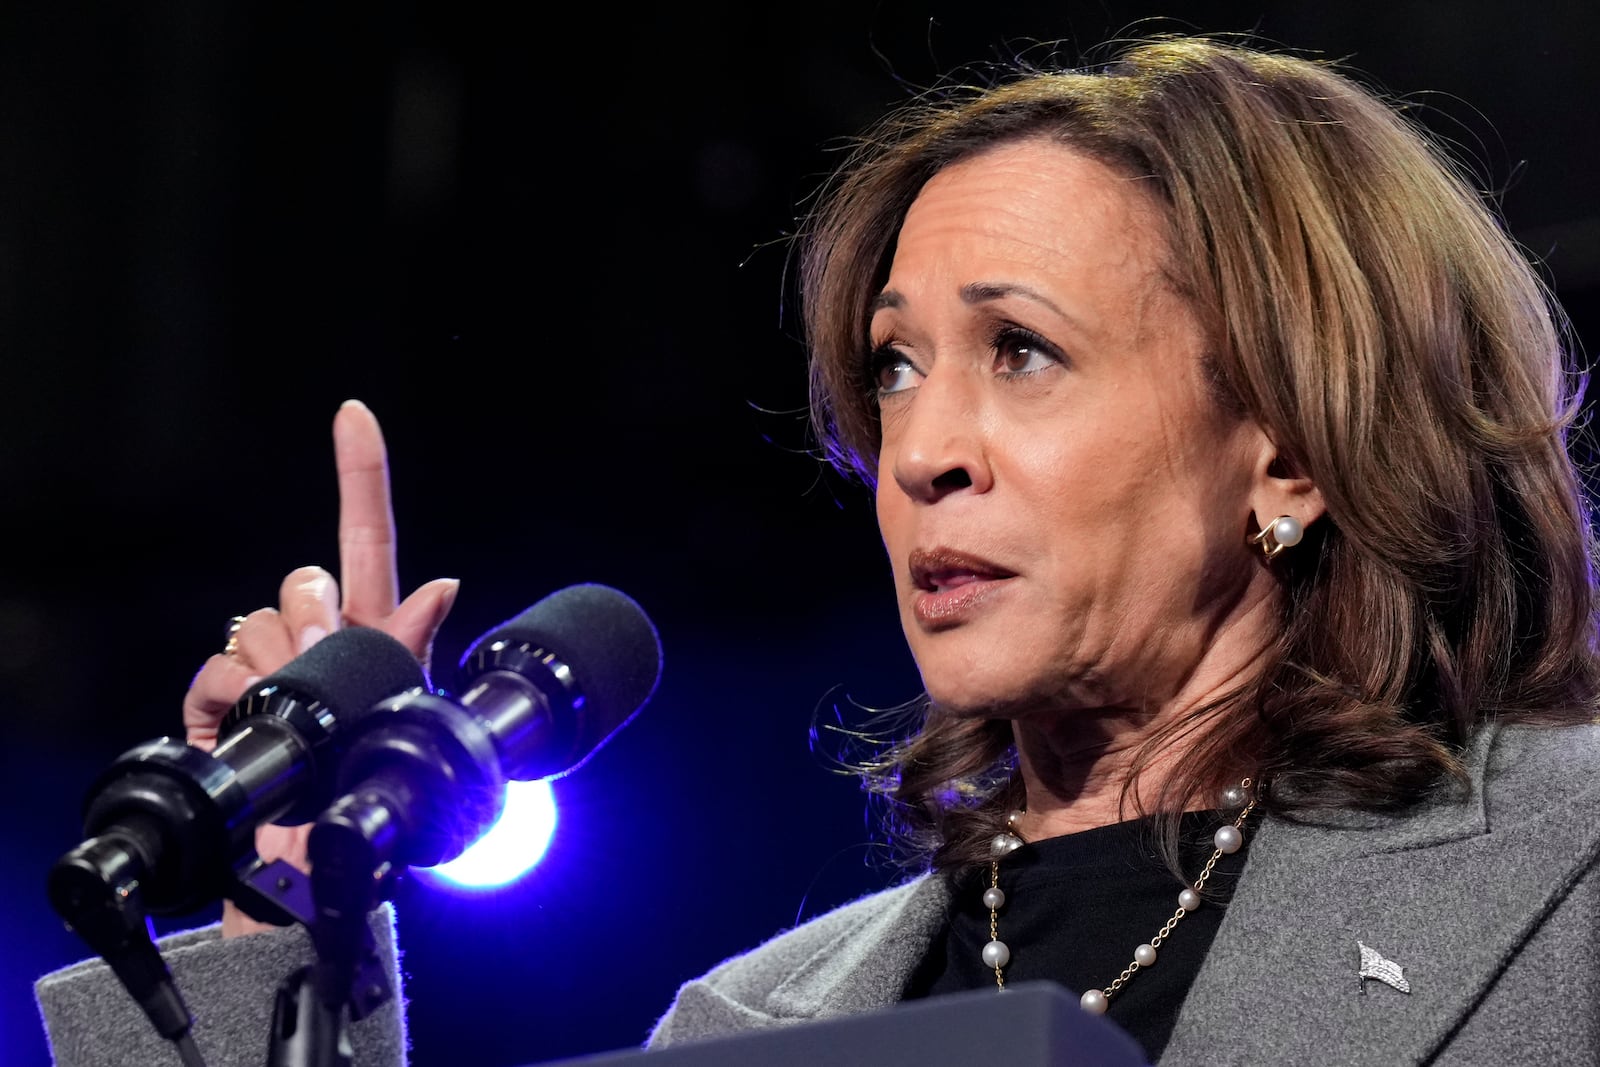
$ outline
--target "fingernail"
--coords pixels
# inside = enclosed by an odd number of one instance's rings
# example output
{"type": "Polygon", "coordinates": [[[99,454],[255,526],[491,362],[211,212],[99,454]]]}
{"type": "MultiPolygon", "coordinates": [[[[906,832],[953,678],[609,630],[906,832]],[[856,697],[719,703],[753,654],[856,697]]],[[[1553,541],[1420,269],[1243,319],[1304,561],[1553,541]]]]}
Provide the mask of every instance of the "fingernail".
{"type": "Polygon", "coordinates": [[[438,616],[441,622],[452,608],[458,594],[460,586],[460,579],[448,579],[450,586],[441,594],[438,616]]]}
{"type": "Polygon", "coordinates": [[[323,626],[316,624],[309,624],[300,631],[298,642],[298,651],[302,654],[326,636],[329,631],[323,626]]]}
{"type": "Polygon", "coordinates": [[[351,398],[344,401],[340,406],[341,410],[352,407],[364,410],[371,410],[360,400],[355,398],[351,398]]]}
{"type": "Polygon", "coordinates": [[[327,571],[318,568],[317,572],[306,578],[299,586],[299,591],[315,599],[333,611],[337,611],[338,603],[337,583],[327,571]]]}

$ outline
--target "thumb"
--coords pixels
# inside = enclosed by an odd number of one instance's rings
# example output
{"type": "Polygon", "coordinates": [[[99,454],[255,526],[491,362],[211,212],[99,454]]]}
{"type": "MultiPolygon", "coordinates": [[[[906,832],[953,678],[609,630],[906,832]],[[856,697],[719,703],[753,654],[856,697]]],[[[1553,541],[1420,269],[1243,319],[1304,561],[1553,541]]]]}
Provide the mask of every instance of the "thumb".
{"type": "Polygon", "coordinates": [[[398,606],[377,628],[403,643],[418,659],[425,669],[429,669],[432,644],[455,601],[460,583],[458,579],[436,579],[421,586],[402,601],[398,606]]]}

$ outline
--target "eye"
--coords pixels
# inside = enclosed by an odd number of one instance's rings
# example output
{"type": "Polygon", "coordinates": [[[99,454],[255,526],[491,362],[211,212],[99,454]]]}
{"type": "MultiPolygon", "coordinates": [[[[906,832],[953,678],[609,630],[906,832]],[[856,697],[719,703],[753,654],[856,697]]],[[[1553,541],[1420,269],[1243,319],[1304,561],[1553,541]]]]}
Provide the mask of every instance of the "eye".
{"type": "Polygon", "coordinates": [[[1033,331],[1011,324],[1001,324],[995,331],[991,340],[997,372],[1003,377],[1022,377],[1041,372],[1066,363],[1066,358],[1060,349],[1033,331]]]}
{"type": "Polygon", "coordinates": [[[916,387],[919,372],[910,359],[895,349],[890,342],[876,347],[870,354],[869,361],[871,380],[875,384],[877,395],[881,398],[916,387]]]}

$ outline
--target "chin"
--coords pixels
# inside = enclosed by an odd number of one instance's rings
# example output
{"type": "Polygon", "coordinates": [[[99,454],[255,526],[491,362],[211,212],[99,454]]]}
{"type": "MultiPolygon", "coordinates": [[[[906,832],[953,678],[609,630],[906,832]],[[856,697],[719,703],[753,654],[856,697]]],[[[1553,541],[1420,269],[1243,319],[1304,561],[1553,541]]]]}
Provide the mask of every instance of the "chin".
{"type": "Polygon", "coordinates": [[[996,642],[995,635],[982,635],[972,627],[966,626],[931,632],[921,629],[913,619],[903,617],[905,637],[925,690],[931,700],[945,710],[964,716],[983,716],[986,708],[1000,698],[1008,682],[1016,679],[1016,671],[1003,662],[1005,646],[996,642]]]}
{"type": "Polygon", "coordinates": [[[946,663],[928,663],[919,655],[918,662],[924,688],[930,700],[945,713],[962,718],[1010,718],[1026,704],[1025,692],[1017,686],[1018,675],[992,662],[979,667],[964,667],[946,663]]]}

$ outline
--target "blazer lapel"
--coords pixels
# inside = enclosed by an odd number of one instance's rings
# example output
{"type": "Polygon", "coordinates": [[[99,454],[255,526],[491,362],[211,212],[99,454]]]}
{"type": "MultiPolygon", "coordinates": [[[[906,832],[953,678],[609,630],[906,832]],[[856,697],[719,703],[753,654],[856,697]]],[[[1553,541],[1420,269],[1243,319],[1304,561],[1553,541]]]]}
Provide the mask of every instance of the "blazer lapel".
{"type": "Polygon", "coordinates": [[[897,1003],[907,980],[943,926],[951,900],[945,878],[927,874],[892,901],[892,905],[871,915],[864,923],[845,930],[798,967],[771,991],[764,1005],[774,1018],[805,1019],[887,1008],[897,1003]]]}
{"type": "Polygon", "coordinates": [[[1470,796],[1397,820],[1372,815],[1343,817],[1341,826],[1306,826],[1268,820],[1259,830],[1232,904],[1181,1013],[1161,1064],[1211,1065],[1304,1062],[1388,1065],[1423,1061],[1438,1049],[1491,986],[1507,962],[1600,851],[1595,788],[1581,787],[1530,818],[1491,824],[1483,798],[1481,767],[1470,796]],[[1361,979],[1361,943],[1401,968],[1410,993],[1375,979],[1361,979]]]}

